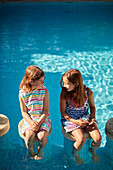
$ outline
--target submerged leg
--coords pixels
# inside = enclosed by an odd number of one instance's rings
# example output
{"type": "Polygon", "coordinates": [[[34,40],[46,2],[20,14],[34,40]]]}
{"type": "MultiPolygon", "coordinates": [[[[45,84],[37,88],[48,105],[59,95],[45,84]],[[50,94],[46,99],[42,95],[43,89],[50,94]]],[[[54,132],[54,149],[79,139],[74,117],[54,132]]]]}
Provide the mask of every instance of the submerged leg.
{"type": "Polygon", "coordinates": [[[99,155],[96,153],[96,149],[97,151],[98,147],[91,146],[93,147],[89,148],[90,153],[91,151],[92,156],[91,157],[94,163],[98,163],[100,159],[99,155]]]}
{"type": "Polygon", "coordinates": [[[77,164],[81,164],[85,162],[80,158],[79,153],[79,152],[82,148],[83,144],[84,146],[85,141],[85,137],[83,133],[82,129],[77,129],[73,131],[72,132],[73,137],[74,135],[75,141],[75,142],[73,146],[73,150],[72,153],[75,159],[76,163],[77,164]]]}
{"type": "Polygon", "coordinates": [[[75,149],[73,149],[72,153],[75,159],[76,163],[77,164],[81,164],[85,162],[80,158],[78,151],[75,149]]]}
{"type": "Polygon", "coordinates": [[[91,143],[91,148],[89,148],[90,153],[91,151],[92,156],[93,157],[91,157],[94,163],[98,163],[100,159],[99,155],[96,153],[96,151],[99,147],[101,143],[102,138],[100,133],[96,124],[95,123],[91,125],[86,127],[85,129],[90,135],[93,140],[92,145],[91,143]]]}
{"type": "Polygon", "coordinates": [[[45,147],[47,143],[47,131],[41,130],[42,131],[38,132],[37,136],[39,141],[38,152],[36,156],[35,155],[35,160],[39,160],[43,158],[43,150],[45,147]]]}
{"type": "Polygon", "coordinates": [[[35,134],[32,130],[26,130],[25,135],[25,143],[27,148],[30,155],[31,160],[32,159],[35,158],[36,153],[34,151],[33,145],[35,134]]]}

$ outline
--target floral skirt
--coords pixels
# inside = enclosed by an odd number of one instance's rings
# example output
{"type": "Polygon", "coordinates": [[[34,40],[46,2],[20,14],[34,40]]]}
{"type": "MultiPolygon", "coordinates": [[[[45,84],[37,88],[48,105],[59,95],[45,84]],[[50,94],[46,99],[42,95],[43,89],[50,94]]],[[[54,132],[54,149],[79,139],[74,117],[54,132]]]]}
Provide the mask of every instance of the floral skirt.
{"type": "MultiPolygon", "coordinates": [[[[73,123],[67,120],[62,117],[61,118],[62,125],[64,129],[66,132],[67,133],[72,131],[78,128],[82,128],[76,124],[73,123]]],[[[90,119],[90,115],[88,112],[88,114],[84,116],[81,118],[79,119],[86,120],[88,121],[90,119]]]]}

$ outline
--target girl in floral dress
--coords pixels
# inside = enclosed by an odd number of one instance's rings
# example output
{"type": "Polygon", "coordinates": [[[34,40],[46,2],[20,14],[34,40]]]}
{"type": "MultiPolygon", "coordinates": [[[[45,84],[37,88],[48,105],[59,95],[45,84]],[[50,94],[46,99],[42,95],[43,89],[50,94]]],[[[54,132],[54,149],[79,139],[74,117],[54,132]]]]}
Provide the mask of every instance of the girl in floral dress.
{"type": "Polygon", "coordinates": [[[75,140],[72,153],[74,156],[77,164],[79,164],[83,163],[83,161],[80,157],[78,152],[81,150],[83,145],[84,145],[85,141],[84,131],[86,131],[90,135],[93,140],[91,146],[89,149],[92,155],[92,158],[95,163],[99,161],[99,157],[96,153],[97,148],[100,146],[101,142],[101,135],[98,129],[95,118],[96,111],[94,101],[94,94],[87,86],[83,84],[83,82],[81,74],[79,70],[73,69],[71,69],[64,73],[64,74],[61,79],[61,87],[62,89],[60,97],[61,122],[66,133],[70,133],[74,136],[75,140]],[[90,109],[90,114],[89,111],[89,107],[90,109]]]}

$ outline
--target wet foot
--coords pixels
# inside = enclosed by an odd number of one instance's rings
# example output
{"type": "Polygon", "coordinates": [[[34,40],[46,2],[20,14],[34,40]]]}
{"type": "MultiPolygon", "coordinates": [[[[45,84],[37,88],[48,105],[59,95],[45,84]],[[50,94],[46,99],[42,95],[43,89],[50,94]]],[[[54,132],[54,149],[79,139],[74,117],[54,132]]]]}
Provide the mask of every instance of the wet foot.
{"type": "Polygon", "coordinates": [[[89,148],[90,153],[91,151],[92,156],[91,157],[94,163],[98,163],[100,159],[99,155],[96,154],[96,152],[92,151],[92,148],[89,148]]]}
{"type": "Polygon", "coordinates": [[[76,164],[80,165],[78,164],[83,164],[85,162],[80,158],[79,154],[75,154],[73,150],[72,153],[75,159],[76,163],[76,164]]]}
{"type": "Polygon", "coordinates": [[[38,152],[36,156],[35,155],[35,160],[39,160],[43,158],[43,149],[41,148],[42,149],[38,149],[38,152]]]}
{"type": "Polygon", "coordinates": [[[33,147],[32,147],[28,149],[29,154],[31,159],[35,159],[36,153],[34,151],[33,147]]]}

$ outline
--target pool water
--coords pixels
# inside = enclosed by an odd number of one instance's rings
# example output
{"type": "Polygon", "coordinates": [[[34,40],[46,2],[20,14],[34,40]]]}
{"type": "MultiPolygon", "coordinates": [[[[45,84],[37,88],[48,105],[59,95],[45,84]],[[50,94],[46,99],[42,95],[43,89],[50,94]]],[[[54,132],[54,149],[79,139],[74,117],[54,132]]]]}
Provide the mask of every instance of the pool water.
{"type": "Polygon", "coordinates": [[[6,136],[0,137],[0,153],[0,167],[2,170],[7,169],[28,169],[44,169],[42,170],[51,169],[97,169],[101,169],[105,170],[109,168],[109,170],[113,169],[113,162],[105,157],[104,151],[106,144],[105,125],[106,121],[113,117],[113,36],[113,3],[86,2],[84,3],[23,3],[0,4],[0,83],[0,107],[1,109],[0,114],[4,114],[9,118],[10,124],[10,129],[6,136]],[[60,80],[63,73],[72,67],[80,70],[83,76],[83,80],[86,85],[93,90],[95,96],[96,114],[96,118],[99,123],[98,127],[102,135],[102,141],[101,146],[97,151],[101,159],[99,164],[93,164],[93,162],[89,162],[85,164],[77,166],[73,163],[68,163],[64,157],[63,136],[61,132],[60,113],[60,80]],[[49,91],[50,109],[51,118],[53,126],[53,131],[48,140],[47,150],[44,152],[48,151],[50,156],[48,160],[38,161],[30,160],[25,146],[18,133],[18,122],[22,119],[18,97],[19,85],[24,75],[26,67],[35,64],[44,70],[46,76],[45,85],[49,91]]]}

